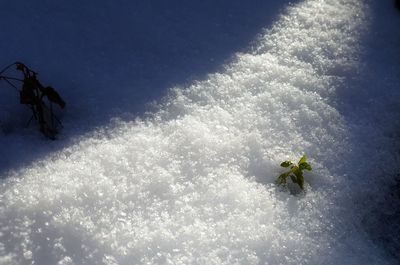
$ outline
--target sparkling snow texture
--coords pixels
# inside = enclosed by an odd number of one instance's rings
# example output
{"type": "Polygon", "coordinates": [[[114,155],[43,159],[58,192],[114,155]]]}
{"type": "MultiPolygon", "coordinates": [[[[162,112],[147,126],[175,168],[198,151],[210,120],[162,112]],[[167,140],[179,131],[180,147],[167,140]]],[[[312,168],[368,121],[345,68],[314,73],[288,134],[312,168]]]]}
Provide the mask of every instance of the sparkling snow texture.
{"type": "Polygon", "coordinates": [[[383,108],[379,104],[357,108],[351,98],[361,92],[348,92],[361,81],[355,77],[365,68],[359,63],[361,54],[359,43],[368,24],[366,3],[356,0],[340,0],[332,1],[310,0],[288,8],[271,29],[265,30],[254,43],[252,52],[239,54],[225,69],[187,87],[174,88],[149,117],[130,122],[116,120],[111,124],[87,135],[78,142],[46,157],[21,170],[7,173],[2,182],[0,193],[0,264],[294,264],[389,264],[391,259],[381,246],[372,240],[365,228],[365,219],[374,202],[392,181],[395,168],[388,166],[397,160],[390,154],[392,138],[382,136],[382,127],[392,116],[381,113],[380,122],[373,125],[369,112],[383,108]],[[276,176],[283,171],[278,165],[285,159],[295,160],[307,153],[314,171],[306,174],[307,193],[294,196],[275,185],[276,176]]]}

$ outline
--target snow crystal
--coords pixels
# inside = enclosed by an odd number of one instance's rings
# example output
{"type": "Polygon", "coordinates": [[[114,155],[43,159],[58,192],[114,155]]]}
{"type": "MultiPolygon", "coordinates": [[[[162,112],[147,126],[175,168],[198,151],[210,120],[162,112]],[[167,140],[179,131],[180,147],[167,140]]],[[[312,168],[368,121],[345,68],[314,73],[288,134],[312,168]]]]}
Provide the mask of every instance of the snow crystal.
{"type": "MultiPolygon", "coordinates": [[[[359,42],[366,23],[367,5],[357,0],[343,0],[329,1],[309,0],[290,7],[271,28],[262,32],[255,42],[253,51],[239,54],[223,71],[213,74],[186,87],[174,87],[151,117],[128,122],[116,122],[112,127],[99,129],[73,145],[21,170],[7,173],[0,191],[0,263],[5,264],[84,264],[388,264],[389,260],[385,252],[370,239],[363,229],[360,196],[370,186],[356,183],[369,180],[375,176],[364,177],[379,162],[369,160],[364,152],[374,150],[356,140],[350,118],[342,112],[344,103],[339,96],[352,75],[359,71],[359,42]],[[282,191],[273,183],[281,170],[278,165],[284,160],[297,158],[307,153],[314,170],[306,175],[307,193],[297,196],[282,191]]],[[[373,157],[383,162],[385,155],[383,150],[373,157]]],[[[372,128],[359,123],[356,132],[372,128]]]]}

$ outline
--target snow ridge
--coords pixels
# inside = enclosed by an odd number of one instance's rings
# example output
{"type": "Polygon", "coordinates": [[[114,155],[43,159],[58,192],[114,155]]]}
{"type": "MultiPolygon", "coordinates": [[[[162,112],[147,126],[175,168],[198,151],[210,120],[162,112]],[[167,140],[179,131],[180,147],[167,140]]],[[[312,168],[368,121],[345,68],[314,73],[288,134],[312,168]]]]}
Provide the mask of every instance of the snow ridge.
{"type": "Polygon", "coordinates": [[[338,110],[337,90],[346,81],[346,77],[357,71],[358,50],[357,45],[365,18],[365,6],[358,0],[342,0],[332,1],[310,0],[289,8],[274,26],[260,35],[252,52],[240,54],[220,73],[216,73],[185,88],[174,88],[151,118],[114,124],[93,133],[90,137],[6,178],[0,191],[0,264],[291,264],[387,264],[386,256],[362,233],[358,219],[351,221],[352,204],[341,205],[350,197],[345,175],[348,165],[337,165],[342,157],[348,155],[353,143],[346,121],[338,110]],[[273,182],[280,172],[279,163],[287,159],[296,159],[306,152],[315,170],[305,178],[308,184],[306,195],[295,197],[277,188],[273,182]]]}

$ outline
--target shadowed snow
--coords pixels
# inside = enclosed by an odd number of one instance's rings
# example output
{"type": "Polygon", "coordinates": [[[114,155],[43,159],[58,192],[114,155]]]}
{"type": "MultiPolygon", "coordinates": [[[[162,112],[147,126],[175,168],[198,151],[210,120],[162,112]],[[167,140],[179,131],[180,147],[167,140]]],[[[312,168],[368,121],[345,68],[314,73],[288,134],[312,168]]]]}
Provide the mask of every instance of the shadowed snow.
{"type": "MultiPolygon", "coordinates": [[[[184,88],[177,87],[159,104],[149,118],[128,122],[117,121],[90,134],[86,138],[26,168],[9,174],[2,184],[0,198],[0,264],[192,264],[389,264],[388,256],[364,234],[356,199],[366,185],[354,186],[379,162],[363,163],[361,167],[352,163],[367,158],[362,156],[352,157],[352,150],[357,148],[348,119],[341,111],[342,103],[338,95],[350,77],[358,72],[359,51],[358,42],[366,22],[366,7],[358,0],[329,1],[309,0],[292,7],[270,29],[263,32],[255,42],[253,52],[237,54],[235,60],[222,71],[208,76],[184,88]],[[297,197],[281,191],[273,182],[281,170],[278,163],[288,159],[297,159],[305,153],[309,156],[314,170],[306,175],[307,193],[297,197]]],[[[384,153],[374,157],[384,160],[384,153]]],[[[358,132],[364,124],[357,124],[358,132]]]]}

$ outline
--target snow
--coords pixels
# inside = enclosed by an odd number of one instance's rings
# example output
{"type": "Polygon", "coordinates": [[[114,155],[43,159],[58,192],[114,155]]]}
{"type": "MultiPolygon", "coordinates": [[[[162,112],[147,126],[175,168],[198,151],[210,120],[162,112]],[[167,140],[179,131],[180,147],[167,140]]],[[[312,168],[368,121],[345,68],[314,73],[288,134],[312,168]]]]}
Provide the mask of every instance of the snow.
{"type": "MultiPolygon", "coordinates": [[[[323,1],[308,0],[287,6],[272,25],[263,25],[256,38],[243,35],[249,48],[241,50],[234,45],[228,47],[237,51],[227,63],[227,52],[216,61],[223,65],[199,64],[193,71],[198,77],[178,79],[190,62],[190,54],[176,52],[173,57],[154,59],[145,71],[163,80],[161,64],[177,58],[178,66],[165,72],[177,74],[164,82],[171,87],[167,94],[159,81],[132,81],[138,88],[155,87],[156,93],[129,90],[128,80],[118,78],[141,66],[128,64],[103,78],[89,78],[80,98],[74,101],[79,89],[66,90],[62,85],[60,93],[66,92],[72,107],[66,115],[66,128],[59,141],[49,144],[31,129],[18,130],[20,121],[11,121],[13,106],[3,103],[0,114],[12,125],[3,126],[1,138],[0,239],[0,264],[396,264],[396,236],[384,235],[397,230],[398,198],[390,196],[398,171],[398,136],[399,98],[398,33],[390,29],[397,26],[400,18],[389,4],[350,0],[323,1]],[[313,172],[306,174],[307,191],[295,196],[277,187],[274,181],[281,172],[280,162],[288,159],[295,160],[304,154],[309,157],[313,172]],[[147,115],[139,111],[144,101],[159,98],[147,115]],[[129,107],[129,99],[139,94],[135,102],[139,106],[129,107]],[[108,94],[113,81],[117,82],[113,95],[108,94]],[[119,110],[115,110],[119,98],[123,99],[119,110]],[[394,221],[382,226],[383,219],[394,221]],[[132,119],[135,110],[142,114],[132,119]],[[171,85],[178,80],[182,85],[171,85]]],[[[144,42],[160,41],[160,47],[192,45],[174,36],[163,40],[172,30],[162,28],[144,42]]],[[[153,25],[160,25],[181,11],[188,18],[199,6],[166,7],[160,4],[166,15],[153,25]]],[[[248,18],[252,10],[258,23],[262,13],[255,8],[241,12],[239,1],[234,1],[228,12],[248,18]]],[[[123,52],[115,57],[101,56],[91,62],[96,66],[120,58],[130,62],[123,52]]],[[[62,10],[45,19],[54,19],[58,15],[68,29],[67,11],[62,10]]],[[[233,40],[232,29],[214,54],[220,53],[224,44],[233,40]]],[[[86,33],[71,33],[65,37],[75,41],[86,33]]],[[[144,48],[144,56],[150,56],[158,48],[144,48]]],[[[206,35],[199,30],[193,40],[200,41],[206,35]]],[[[212,49],[205,48],[194,58],[200,58],[212,49]]],[[[206,2],[203,13],[207,15],[212,2],[206,2]]],[[[48,0],[41,8],[56,8],[48,0]]],[[[102,45],[115,51],[115,42],[102,45]]],[[[105,0],[103,8],[116,8],[105,0]]],[[[67,65],[73,65],[73,58],[66,58],[67,65]]],[[[77,80],[85,79],[72,70],[77,80]]],[[[227,6],[220,4],[216,10],[222,10],[227,6]]],[[[278,10],[280,4],[270,4],[278,10]]],[[[148,19],[147,14],[136,19],[148,19]]],[[[134,25],[135,30],[147,30],[134,25]]],[[[215,30],[216,36],[225,30],[215,30]]],[[[196,28],[196,23],[185,29],[196,28]]]]}

